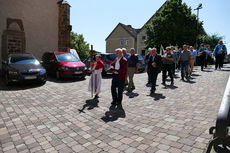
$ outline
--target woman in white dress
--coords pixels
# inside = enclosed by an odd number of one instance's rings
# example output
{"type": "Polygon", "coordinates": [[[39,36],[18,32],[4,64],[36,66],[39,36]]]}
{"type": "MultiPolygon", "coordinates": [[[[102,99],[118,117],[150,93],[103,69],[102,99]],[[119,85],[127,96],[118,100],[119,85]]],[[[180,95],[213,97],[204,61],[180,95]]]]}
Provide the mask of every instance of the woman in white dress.
{"type": "Polygon", "coordinates": [[[104,66],[104,64],[102,60],[101,59],[101,55],[96,55],[96,62],[91,65],[91,74],[89,82],[88,90],[92,92],[92,89],[95,95],[94,99],[100,98],[99,97],[99,95],[101,87],[101,82],[102,76],[101,74],[103,70],[104,66]]]}

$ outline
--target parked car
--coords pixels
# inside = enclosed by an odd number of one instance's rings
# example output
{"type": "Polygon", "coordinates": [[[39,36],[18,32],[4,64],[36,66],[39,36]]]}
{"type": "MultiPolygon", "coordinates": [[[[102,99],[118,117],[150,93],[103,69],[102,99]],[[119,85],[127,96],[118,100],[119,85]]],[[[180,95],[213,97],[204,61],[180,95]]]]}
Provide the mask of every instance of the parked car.
{"type": "MultiPolygon", "coordinates": [[[[116,58],[117,57],[116,54],[108,53],[100,53],[101,57],[102,62],[103,61],[105,66],[103,70],[102,75],[106,75],[107,73],[111,73],[110,69],[110,65],[116,58]]],[[[86,64],[87,70],[90,74],[90,57],[89,57],[83,62],[86,64]]],[[[93,58],[93,62],[95,62],[95,55],[93,58]]]]}
{"type": "Polygon", "coordinates": [[[31,54],[12,54],[8,55],[7,59],[2,61],[2,65],[3,75],[5,79],[6,84],[9,85],[10,83],[17,82],[25,81],[29,80],[33,80],[38,81],[44,84],[45,83],[47,78],[46,71],[42,66],[38,60],[31,54]]]}
{"type": "Polygon", "coordinates": [[[52,74],[56,76],[57,79],[64,78],[74,78],[76,77],[81,78],[85,78],[87,69],[84,63],[75,55],[68,52],[45,52],[42,57],[43,65],[46,69],[48,74],[52,74]]]}
{"type": "MultiPolygon", "coordinates": [[[[104,67],[102,74],[104,75],[112,72],[110,70],[110,65],[116,58],[117,57],[116,54],[110,53],[100,53],[102,61],[103,61],[105,65],[105,69],[104,67]]],[[[145,63],[144,59],[141,55],[137,54],[134,55],[137,55],[139,62],[138,72],[144,72],[145,70],[145,63]]],[[[90,57],[88,57],[84,62],[86,65],[88,72],[90,72],[90,57]]],[[[93,58],[93,62],[95,62],[95,55],[93,58]]]]}

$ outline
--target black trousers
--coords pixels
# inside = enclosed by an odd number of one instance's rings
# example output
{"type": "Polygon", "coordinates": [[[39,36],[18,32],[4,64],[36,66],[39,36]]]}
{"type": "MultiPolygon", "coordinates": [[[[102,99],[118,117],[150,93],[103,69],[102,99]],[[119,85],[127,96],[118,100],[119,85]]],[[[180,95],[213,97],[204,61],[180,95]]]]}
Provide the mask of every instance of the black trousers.
{"type": "Polygon", "coordinates": [[[112,103],[113,105],[117,105],[122,104],[123,95],[123,91],[125,82],[125,80],[120,80],[118,79],[118,75],[114,74],[112,79],[112,83],[111,90],[113,102],[112,103]]]}
{"type": "Polygon", "coordinates": [[[173,68],[171,64],[164,64],[163,67],[162,80],[163,83],[165,83],[166,79],[167,75],[166,77],[167,71],[170,78],[171,78],[171,82],[173,82],[173,68]]]}
{"type": "Polygon", "coordinates": [[[201,69],[203,71],[204,65],[206,67],[208,66],[205,64],[206,60],[205,57],[201,57],[200,61],[201,61],[201,69]],[[205,65],[206,65],[206,66],[205,65]]]}
{"type": "Polygon", "coordinates": [[[155,91],[156,89],[156,83],[158,74],[157,70],[151,70],[149,71],[150,75],[150,79],[152,86],[151,87],[151,91],[155,91]]]}
{"type": "Polygon", "coordinates": [[[214,57],[216,58],[215,69],[219,68],[219,70],[222,66],[222,55],[220,54],[218,54],[214,57]]]}

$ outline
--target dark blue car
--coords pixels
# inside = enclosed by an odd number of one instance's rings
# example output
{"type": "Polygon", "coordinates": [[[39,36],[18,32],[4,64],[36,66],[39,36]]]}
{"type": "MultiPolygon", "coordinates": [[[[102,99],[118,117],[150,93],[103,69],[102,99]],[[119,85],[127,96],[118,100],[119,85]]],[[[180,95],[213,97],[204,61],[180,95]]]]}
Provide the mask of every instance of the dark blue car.
{"type": "Polygon", "coordinates": [[[2,64],[3,75],[5,79],[6,84],[8,85],[14,82],[18,82],[27,81],[31,80],[41,82],[39,83],[45,84],[45,83],[47,79],[46,71],[42,66],[38,60],[31,54],[10,54],[9,56],[8,54],[7,60],[3,61],[2,64]]]}

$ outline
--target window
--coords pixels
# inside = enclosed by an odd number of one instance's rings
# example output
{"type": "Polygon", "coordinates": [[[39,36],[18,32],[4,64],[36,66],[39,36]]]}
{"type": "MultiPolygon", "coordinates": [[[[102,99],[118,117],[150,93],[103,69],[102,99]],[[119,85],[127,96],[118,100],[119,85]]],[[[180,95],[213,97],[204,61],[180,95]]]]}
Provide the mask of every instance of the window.
{"type": "Polygon", "coordinates": [[[123,46],[123,40],[120,41],[120,46],[123,46]]]}
{"type": "Polygon", "coordinates": [[[129,44],[129,40],[126,40],[126,46],[130,45],[129,44]]]}
{"type": "Polygon", "coordinates": [[[145,50],[142,50],[142,56],[145,56],[145,50]]]}
{"type": "Polygon", "coordinates": [[[142,42],[144,42],[146,40],[146,36],[142,36],[142,42]]]}

